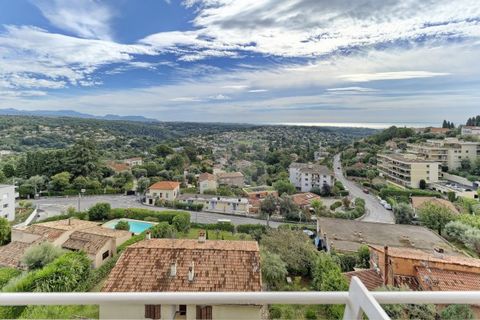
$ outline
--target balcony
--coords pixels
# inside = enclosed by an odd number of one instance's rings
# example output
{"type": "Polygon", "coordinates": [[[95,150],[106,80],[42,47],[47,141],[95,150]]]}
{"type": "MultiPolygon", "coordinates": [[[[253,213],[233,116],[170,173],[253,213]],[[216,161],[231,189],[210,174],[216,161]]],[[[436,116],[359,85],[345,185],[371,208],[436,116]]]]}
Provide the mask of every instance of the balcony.
{"type": "Polygon", "coordinates": [[[103,304],[113,305],[132,304],[146,305],[151,304],[173,305],[178,304],[207,305],[243,305],[252,304],[256,305],[273,304],[331,305],[336,304],[345,304],[344,319],[362,319],[363,313],[370,319],[390,319],[380,304],[478,304],[480,300],[480,291],[462,291],[444,292],[432,291],[370,292],[357,277],[353,277],[348,292],[214,292],[179,292],[117,293],[0,293],[0,306],[41,305],[100,305],[100,310],[103,304]]]}

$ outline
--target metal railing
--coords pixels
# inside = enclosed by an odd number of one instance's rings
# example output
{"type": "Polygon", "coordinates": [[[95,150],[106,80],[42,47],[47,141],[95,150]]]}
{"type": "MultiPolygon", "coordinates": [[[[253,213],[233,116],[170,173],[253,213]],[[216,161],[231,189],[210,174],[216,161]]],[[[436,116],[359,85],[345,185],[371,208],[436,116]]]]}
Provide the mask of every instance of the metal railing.
{"type": "Polygon", "coordinates": [[[390,319],[380,304],[480,304],[480,291],[451,291],[447,292],[411,291],[378,291],[370,292],[357,277],[353,277],[348,292],[219,292],[149,292],[145,293],[135,292],[95,293],[0,293],[0,306],[43,305],[91,305],[114,304],[160,304],[175,305],[179,304],[208,305],[245,305],[288,304],[311,305],[324,305],[345,304],[344,319],[361,319],[364,313],[369,319],[390,319]]]}

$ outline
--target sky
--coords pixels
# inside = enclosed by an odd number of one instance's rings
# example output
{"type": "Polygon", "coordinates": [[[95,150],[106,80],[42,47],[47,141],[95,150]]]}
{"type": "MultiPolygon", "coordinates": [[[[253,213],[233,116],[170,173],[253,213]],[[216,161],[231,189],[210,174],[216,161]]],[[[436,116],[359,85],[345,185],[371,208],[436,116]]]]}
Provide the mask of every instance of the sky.
{"type": "Polygon", "coordinates": [[[140,115],[165,121],[277,123],[330,122],[441,122],[444,118],[459,124],[480,113],[480,0],[354,0],[180,0],[0,0],[0,108],[15,108],[25,110],[71,110],[98,115],[140,115]]]}

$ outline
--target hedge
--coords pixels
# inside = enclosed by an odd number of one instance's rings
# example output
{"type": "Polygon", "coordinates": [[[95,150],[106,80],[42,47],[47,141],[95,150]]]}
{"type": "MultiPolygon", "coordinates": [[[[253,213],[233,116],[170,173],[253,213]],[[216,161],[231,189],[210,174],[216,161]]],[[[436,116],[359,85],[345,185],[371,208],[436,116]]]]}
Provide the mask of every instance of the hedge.
{"type": "Polygon", "coordinates": [[[17,269],[4,267],[5,268],[0,268],[0,288],[1,288],[7,284],[10,280],[11,279],[16,277],[22,273],[18,270],[17,269]]]}
{"type": "Polygon", "coordinates": [[[342,202],[341,201],[337,201],[335,202],[331,205],[330,206],[330,210],[334,211],[338,208],[342,206],[342,202]]]}
{"type": "MultiPolygon", "coordinates": [[[[8,283],[2,290],[4,292],[64,292],[85,291],[85,279],[89,278],[91,269],[90,268],[91,262],[84,252],[69,252],[56,259],[41,269],[31,272],[25,274],[8,283]]],[[[14,307],[4,307],[0,309],[0,318],[18,318],[26,306],[16,306],[14,307]]]]}
{"type": "Polygon", "coordinates": [[[441,194],[437,192],[425,190],[415,189],[399,189],[387,187],[388,188],[384,188],[379,192],[379,196],[384,199],[388,197],[401,197],[418,196],[422,196],[441,197],[441,194]]]}
{"type": "Polygon", "coordinates": [[[155,206],[179,209],[196,211],[200,211],[203,209],[204,205],[202,204],[181,202],[176,200],[172,201],[157,199],[155,203],[155,206]]]}
{"type": "Polygon", "coordinates": [[[183,211],[159,211],[137,208],[130,208],[126,209],[120,208],[112,209],[108,215],[108,219],[131,218],[129,219],[145,220],[148,216],[149,220],[155,217],[159,223],[165,221],[173,225],[173,219],[177,216],[184,216],[190,223],[190,213],[183,211]]]}
{"type": "Polygon", "coordinates": [[[235,227],[232,223],[228,222],[217,222],[219,223],[211,224],[191,223],[191,227],[196,228],[200,228],[208,230],[219,230],[223,231],[234,232],[235,231],[235,227]]]}
{"type": "Polygon", "coordinates": [[[267,229],[268,228],[264,225],[258,224],[246,224],[242,225],[238,225],[237,228],[236,227],[238,233],[242,233],[251,234],[252,232],[256,232],[258,230],[263,233],[265,233],[267,229]]]}

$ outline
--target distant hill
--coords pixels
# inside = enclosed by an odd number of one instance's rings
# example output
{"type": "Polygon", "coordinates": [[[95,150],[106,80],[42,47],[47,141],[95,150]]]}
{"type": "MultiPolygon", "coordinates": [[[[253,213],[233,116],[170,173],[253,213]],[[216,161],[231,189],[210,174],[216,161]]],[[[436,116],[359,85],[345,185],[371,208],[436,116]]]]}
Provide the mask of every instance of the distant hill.
{"type": "Polygon", "coordinates": [[[89,114],[79,112],[71,110],[34,110],[30,111],[26,110],[20,110],[12,108],[5,109],[0,109],[0,115],[32,116],[55,117],[67,117],[89,119],[112,120],[132,121],[141,122],[157,122],[158,120],[141,116],[121,116],[112,114],[108,114],[104,116],[97,116],[89,114]]]}

